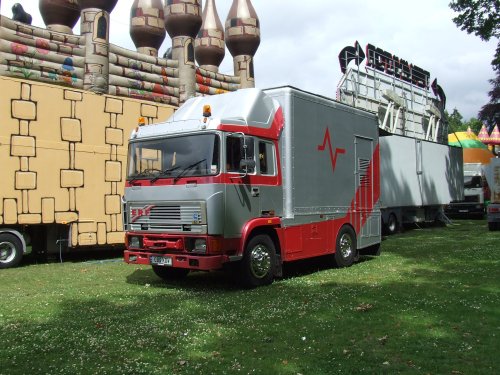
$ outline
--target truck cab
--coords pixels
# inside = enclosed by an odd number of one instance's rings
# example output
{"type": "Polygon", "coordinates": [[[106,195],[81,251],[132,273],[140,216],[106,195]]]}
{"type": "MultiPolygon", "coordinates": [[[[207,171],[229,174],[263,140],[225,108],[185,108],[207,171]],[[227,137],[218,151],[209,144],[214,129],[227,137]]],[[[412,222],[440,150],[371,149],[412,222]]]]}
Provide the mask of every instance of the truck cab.
{"type": "Polygon", "coordinates": [[[489,197],[488,185],[484,173],[482,163],[464,163],[463,168],[464,171],[463,184],[464,199],[459,201],[454,201],[445,207],[445,213],[451,216],[466,216],[483,218],[485,214],[485,204],[489,197]]]}
{"type": "MultiPolygon", "coordinates": [[[[265,220],[266,226],[272,226],[280,212],[276,207],[282,201],[277,142],[283,121],[275,102],[258,90],[252,90],[252,96],[233,94],[228,102],[223,96],[210,98],[210,104],[202,104],[202,98],[193,99],[191,104],[180,108],[170,120],[163,124],[139,127],[132,134],[129,147],[126,189],[124,203],[126,242],[125,260],[130,263],[151,264],[154,270],[164,278],[182,276],[190,270],[210,270],[222,268],[224,264],[242,259],[242,229],[246,226],[249,230],[256,221],[265,220]],[[259,100],[261,105],[255,108],[249,107],[244,112],[232,113],[232,108],[241,108],[242,102],[259,100]],[[224,120],[212,116],[212,110],[225,113],[224,120]],[[192,114],[193,108],[203,109],[200,113],[192,114]]],[[[270,259],[265,258],[261,267],[265,268],[270,259]]]]}

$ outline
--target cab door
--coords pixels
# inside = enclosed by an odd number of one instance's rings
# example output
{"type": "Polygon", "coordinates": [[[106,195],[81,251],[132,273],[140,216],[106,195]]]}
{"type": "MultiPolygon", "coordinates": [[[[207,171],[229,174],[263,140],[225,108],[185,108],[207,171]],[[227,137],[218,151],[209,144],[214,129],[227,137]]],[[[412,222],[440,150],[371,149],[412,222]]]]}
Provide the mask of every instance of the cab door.
{"type": "Polygon", "coordinates": [[[260,216],[260,203],[261,195],[260,186],[256,183],[257,175],[256,171],[255,144],[256,143],[253,137],[245,136],[241,133],[233,133],[226,136],[224,144],[226,158],[225,173],[226,177],[225,192],[225,226],[224,234],[226,238],[236,238],[241,236],[243,226],[251,219],[260,216]]]}

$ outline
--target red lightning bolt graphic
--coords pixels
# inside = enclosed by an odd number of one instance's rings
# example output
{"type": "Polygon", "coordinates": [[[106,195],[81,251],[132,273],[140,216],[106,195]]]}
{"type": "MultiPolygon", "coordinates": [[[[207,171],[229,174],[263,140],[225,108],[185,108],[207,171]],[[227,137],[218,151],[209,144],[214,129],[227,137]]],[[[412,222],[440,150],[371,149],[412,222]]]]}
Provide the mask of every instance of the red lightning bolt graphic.
{"type": "Polygon", "coordinates": [[[335,171],[338,154],[345,154],[345,149],[341,148],[336,148],[335,151],[335,155],[333,152],[330,136],[329,130],[327,127],[324,138],[323,143],[322,145],[318,145],[318,150],[323,152],[326,146],[326,143],[328,143],[329,150],[332,166],[332,172],[334,172],[335,171]]]}

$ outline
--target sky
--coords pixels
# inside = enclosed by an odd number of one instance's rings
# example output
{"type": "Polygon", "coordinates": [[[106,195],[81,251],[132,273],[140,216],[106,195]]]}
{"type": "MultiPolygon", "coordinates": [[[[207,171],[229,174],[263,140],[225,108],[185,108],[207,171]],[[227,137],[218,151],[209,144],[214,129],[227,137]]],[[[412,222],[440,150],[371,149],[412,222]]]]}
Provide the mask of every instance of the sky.
{"type": "MultiPolygon", "coordinates": [[[[485,42],[475,35],[470,35],[456,27],[452,20],[454,13],[448,6],[449,0],[385,0],[381,1],[367,0],[252,0],[253,5],[259,18],[261,27],[261,43],[254,59],[256,87],[263,88],[291,85],[307,91],[334,98],[338,82],[342,76],[337,55],[346,46],[354,45],[356,40],[364,47],[370,43],[430,72],[432,82],[435,77],[447,96],[447,109],[450,114],[456,107],[466,120],[476,116],[482,106],[489,101],[488,92],[492,87],[488,80],[494,78],[491,62],[495,51],[497,40],[485,42]]],[[[129,35],[129,23],[132,0],[119,0],[111,15],[110,42],[133,51],[135,47],[129,35]]],[[[38,0],[1,0],[1,15],[12,17],[11,7],[19,1],[33,17],[33,25],[45,27],[38,9],[38,0]]],[[[223,25],[233,0],[216,0],[218,13],[223,25]]],[[[221,73],[233,74],[232,57],[226,48],[226,54],[220,68],[221,73]]],[[[168,34],[160,50],[160,56],[171,44],[168,34]]],[[[73,31],[79,33],[78,24],[73,31]]]]}

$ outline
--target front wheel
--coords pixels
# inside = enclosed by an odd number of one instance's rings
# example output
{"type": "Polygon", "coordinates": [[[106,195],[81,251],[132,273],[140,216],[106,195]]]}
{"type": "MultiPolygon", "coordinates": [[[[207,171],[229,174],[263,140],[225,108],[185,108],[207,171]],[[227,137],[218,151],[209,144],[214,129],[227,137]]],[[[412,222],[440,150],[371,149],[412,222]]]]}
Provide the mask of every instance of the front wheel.
{"type": "Polygon", "coordinates": [[[352,265],[358,256],[356,244],[356,236],[354,231],[351,227],[346,225],[341,228],[337,237],[336,244],[336,250],[334,256],[335,264],[340,268],[344,267],[348,267],[352,265]]]}
{"type": "Polygon", "coordinates": [[[258,235],[252,238],[251,238],[246,247],[244,255],[240,265],[241,267],[241,280],[244,285],[251,288],[259,286],[271,284],[274,278],[274,271],[276,263],[276,251],[274,243],[268,235],[258,235]]]}
{"type": "Polygon", "coordinates": [[[179,268],[173,268],[166,266],[159,266],[153,265],[152,267],[155,274],[162,279],[167,281],[178,280],[183,278],[187,276],[190,271],[189,269],[179,268]]]}
{"type": "Polygon", "coordinates": [[[0,269],[14,267],[18,265],[21,261],[23,254],[23,247],[21,242],[15,235],[8,233],[2,233],[0,236],[0,269]]]}

